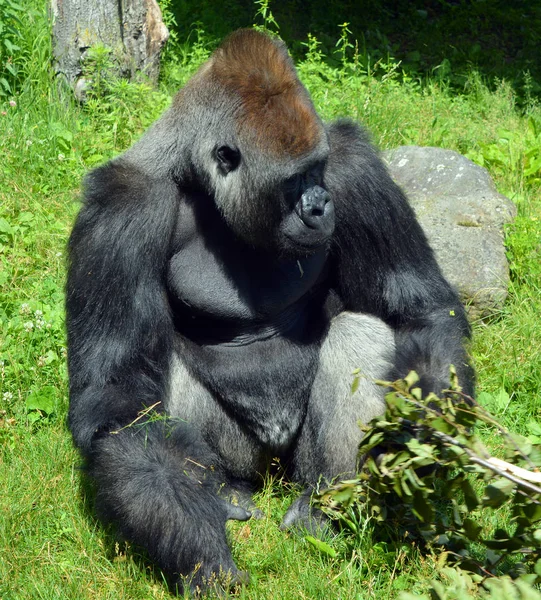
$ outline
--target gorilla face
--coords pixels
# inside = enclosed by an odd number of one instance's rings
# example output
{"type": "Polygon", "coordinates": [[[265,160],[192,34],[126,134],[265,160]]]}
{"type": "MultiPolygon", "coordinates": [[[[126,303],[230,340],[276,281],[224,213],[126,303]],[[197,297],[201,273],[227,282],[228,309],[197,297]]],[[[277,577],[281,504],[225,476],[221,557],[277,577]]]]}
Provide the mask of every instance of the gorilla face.
{"type": "Polygon", "coordinates": [[[328,244],[334,232],[335,218],[334,204],[324,185],[323,177],[328,151],[327,141],[323,139],[316,150],[303,158],[278,161],[248,146],[241,150],[238,145],[217,145],[213,150],[212,191],[216,204],[228,225],[242,239],[256,247],[268,248],[287,256],[303,256],[310,255],[328,244]]]}

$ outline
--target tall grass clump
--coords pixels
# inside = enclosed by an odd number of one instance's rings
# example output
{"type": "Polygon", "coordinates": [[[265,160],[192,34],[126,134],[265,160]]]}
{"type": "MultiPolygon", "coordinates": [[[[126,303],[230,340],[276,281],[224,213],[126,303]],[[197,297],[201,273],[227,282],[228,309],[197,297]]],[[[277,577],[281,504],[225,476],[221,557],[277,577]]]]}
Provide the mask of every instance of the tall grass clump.
{"type": "MultiPolygon", "coordinates": [[[[80,471],[81,464],[66,427],[67,391],[63,305],[66,243],[78,205],[81,180],[87,170],[125,150],[168,105],[173,91],[183,84],[219,42],[198,22],[187,37],[176,34],[172,0],[161,3],[173,36],[165,55],[159,89],[113,77],[106,48],[93,48],[84,68],[99,85],[91,89],[84,105],[77,104],[56,79],[51,67],[50,26],[46,0],[0,0],[0,296],[0,597],[7,599],[40,598],[168,598],[161,573],[151,568],[143,556],[97,524],[92,511],[93,494],[80,471]]],[[[365,45],[356,42],[347,23],[336,24],[335,46],[311,34],[297,44],[299,73],[324,119],[347,115],[365,123],[382,149],[404,144],[436,145],[457,150],[490,170],[500,191],[516,201],[520,215],[505,233],[512,280],[506,307],[489,322],[474,322],[473,358],[477,369],[480,400],[509,428],[541,442],[541,299],[541,172],[539,161],[541,110],[532,93],[526,101],[505,81],[492,82],[472,70],[459,93],[441,73],[415,76],[392,57],[373,60],[365,45]]],[[[354,545],[344,532],[319,541],[278,531],[278,524],[294,492],[279,475],[272,475],[256,500],[267,518],[230,526],[233,550],[239,568],[252,572],[252,585],[238,592],[239,598],[397,598],[401,592],[426,593],[433,578],[447,580],[449,589],[463,585],[441,577],[439,558],[414,544],[373,538],[370,516],[360,520],[354,545]]],[[[267,2],[257,2],[252,23],[275,30],[267,2]]],[[[497,453],[498,438],[488,426],[481,433],[485,442],[497,453]]]]}

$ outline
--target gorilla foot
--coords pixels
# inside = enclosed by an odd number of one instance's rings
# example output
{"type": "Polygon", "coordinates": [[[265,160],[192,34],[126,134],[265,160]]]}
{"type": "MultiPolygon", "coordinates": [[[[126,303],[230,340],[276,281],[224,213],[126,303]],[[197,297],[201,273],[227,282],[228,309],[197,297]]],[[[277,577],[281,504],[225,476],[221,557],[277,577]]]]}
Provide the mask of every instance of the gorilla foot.
{"type": "Polygon", "coordinates": [[[254,511],[248,508],[246,508],[242,505],[238,504],[233,501],[223,500],[223,505],[226,511],[226,520],[231,520],[246,521],[253,517],[254,517],[254,511]]]}

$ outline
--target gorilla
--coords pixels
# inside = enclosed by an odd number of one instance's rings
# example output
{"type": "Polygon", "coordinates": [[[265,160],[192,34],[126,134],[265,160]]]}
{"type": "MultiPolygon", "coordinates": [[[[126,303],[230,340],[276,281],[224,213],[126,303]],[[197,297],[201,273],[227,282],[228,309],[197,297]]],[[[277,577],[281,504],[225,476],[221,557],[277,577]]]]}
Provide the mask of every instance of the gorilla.
{"type": "Polygon", "coordinates": [[[384,411],[384,392],[373,381],[403,376],[416,369],[422,390],[440,392],[448,386],[450,364],[455,366],[465,392],[473,394],[473,375],[463,343],[470,331],[463,307],[442,274],[408,201],[390,177],[362,128],[348,120],[322,123],[283,43],[255,30],[241,30],[230,35],[176,96],[170,109],[125,153],[91,172],[86,178],[83,205],[70,238],[67,295],[68,362],[70,383],[69,426],[96,488],[96,507],[101,518],[116,523],[121,536],[142,547],[178,586],[200,587],[213,578],[242,581],[246,575],[237,569],[228,546],[225,525],[228,519],[246,520],[256,513],[251,498],[273,458],[279,457],[289,478],[304,490],[286,513],[282,526],[311,527],[310,493],[315,486],[355,472],[360,432],[358,421],[367,422],[384,411]],[[350,393],[354,368],[363,374],[357,391],[350,393]]]}

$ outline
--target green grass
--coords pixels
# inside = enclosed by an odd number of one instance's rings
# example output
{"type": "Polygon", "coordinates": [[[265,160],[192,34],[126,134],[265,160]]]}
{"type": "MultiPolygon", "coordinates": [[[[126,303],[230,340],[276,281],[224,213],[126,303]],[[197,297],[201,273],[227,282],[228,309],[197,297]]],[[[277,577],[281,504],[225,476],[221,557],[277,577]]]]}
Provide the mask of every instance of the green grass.
{"type": "MultiPolygon", "coordinates": [[[[67,400],[63,298],[66,242],[77,208],[80,180],[88,169],[124,150],[169,104],[172,86],[184,82],[212,47],[202,31],[177,49],[177,60],[170,56],[161,90],[153,91],[140,84],[114,82],[82,109],[57,89],[50,72],[49,28],[44,3],[32,0],[19,29],[18,77],[13,82],[15,95],[0,98],[0,435],[0,598],[39,598],[168,598],[159,570],[151,568],[135,549],[128,549],[98,524],[92,513],[92,497],[80,473],[80,461],[66,428],[67,400]]],[[[369,72],[361,62],[353,60],[331,66],[319,56],[316,40],[311,40],[307,58],[298,68],[324,118],[349,115],[366,123],[382,148],[406,144],[436,145],[456,149],[488,167],[500,190],[518,203],[519,217],[506,233],[512,280],[507,306],[489,322],[474,323],[473,357],[478,373],[478,388],[494,413],[510,428],[528,434],[533,420],[541,421],[541,201],[540,172],[531,172],[533,156],[541,147],[541,108],[532,101],[521,111],[510,85],[502,81],[489,88],[480,76],[472,71],[462,93],[453,92],[444,78],[411,78],[391,61],[377,63],[369,72]]],[[[363,599],[396,598],[401,590],[422,592],[439,572],[438,558],[407,545],[396,546],[373,539],[369,521],[350,552],[351,541],[339,536],[326,540],[339,554],[334,558],[311,545],[306,539],[281,532],[277,526],[294,494],[283,482],[270,482],[256,499],[267,518],[230,526],[233,552],[239,567],[252,573],[252,585],[238,593],[239,598],[326,598],[363,599]]],[[[486,436],[497,453],[498,439],[487,430],[486,436]]]]}

